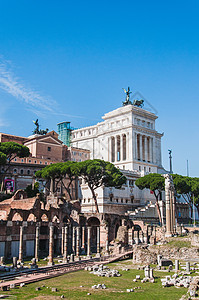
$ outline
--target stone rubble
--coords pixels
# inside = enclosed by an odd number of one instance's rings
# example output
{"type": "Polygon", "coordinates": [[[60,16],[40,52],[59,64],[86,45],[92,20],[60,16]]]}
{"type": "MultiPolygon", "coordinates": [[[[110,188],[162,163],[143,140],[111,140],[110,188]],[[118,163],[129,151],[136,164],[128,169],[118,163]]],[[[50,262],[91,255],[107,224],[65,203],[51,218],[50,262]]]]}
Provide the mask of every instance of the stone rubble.
{"type": "Polygon", "coordinates": [[[92,288],[95,289],[107,289],[106,285],[104,284],[96,284],[98,285],[93,285],[92,288]]]}
{"type": "Polygon", "coordinates": [[[108,268],[108,267],[101,264],[102,265],[97,265],[90,267],[85,267],[86,272],[87,271],[90,271],[90,273],[96,275],[100,277],[100,276],[103,277],[120,277],[121,275],[118,270],[112,269],[112,270],[108,268]]]}
{"type": "Polygon", "coordinates": [[[181,287],[189,288],[190,285],[193,279],[193,277],[191,276],[185,276],[181,275],[181,276],[176,273],[174,275],[170,276],[166,276],[166,277],[161,279],[162,285],[164,287],[168,287],[172,286],[181,287]]]}

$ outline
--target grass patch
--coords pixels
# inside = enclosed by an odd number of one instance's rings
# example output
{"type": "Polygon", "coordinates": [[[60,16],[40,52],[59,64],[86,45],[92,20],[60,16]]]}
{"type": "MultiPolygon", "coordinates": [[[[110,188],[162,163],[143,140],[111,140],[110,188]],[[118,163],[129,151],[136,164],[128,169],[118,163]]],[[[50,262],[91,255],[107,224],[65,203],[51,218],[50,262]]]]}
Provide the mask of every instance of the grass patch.
{"type": "MultiPolygon", "coordinates": [[[[128,271],[124,271],[120,270],[122,277],[113,277],[109,278],[105,277],[99,277],[86,271],[80,271],[41,281],[36,283],[30,284],[22,288],[18,288],[5,292],[0,292],[3,294],[10,295],[10,299],[15,299],[19,300],[28,299],[43,300],[60,299],[60,295],[64,295],[66,299],[115,299],[116,297],[119,299],[130,299],[135,298],[139,300],[147,300],[145,299],[155,300],[178,299],[188,291],[184,288],[178,288],[173,287],[165,288],[162,287],[160,279],[164,276],[174,274],[172,273],[154,271],[155,280],[154,284],[150,283],[132,282],[136,275],[140,275],[142,279],[144,276],[144,271],[140,270],[131,269],[128,271]],[[107,286],[107,290],[93,290],[91,286],[99,283],[103,283],[107,286]],[[141,288],[132,293],[127,293],[126,289],[140,286],[141,288]],[[52,292],[52,287],[56,287],[59,292],[52,292]],[[37,291],[34,289],[41,286],[41,290],[37,291]],[[87,297],[87,293],[91,293],[91,295],[87,297]]],[[[133,264],[130,260],[119,262],[122,266],[133,264]]],[[[108,265],[112,268],[118,264],[116,263],[108,265]]]]}
{"type": "Polygon", "coordinates": [[[191,241],[185,240],[187,241],[181,240],[173,240],[169,241],[166,245],[166,246],[173,247],[182,248],[187,247],[185,248],[189,248],[193,247],[191,245],[191,241]]]}

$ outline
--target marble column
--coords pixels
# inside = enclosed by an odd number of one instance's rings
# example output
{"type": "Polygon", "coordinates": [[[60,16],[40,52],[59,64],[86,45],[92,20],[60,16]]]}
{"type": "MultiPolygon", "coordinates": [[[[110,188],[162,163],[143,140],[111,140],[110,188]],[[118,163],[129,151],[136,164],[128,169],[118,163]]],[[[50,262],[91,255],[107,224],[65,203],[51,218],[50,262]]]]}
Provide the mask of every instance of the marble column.
{"type": "Polygon", "coordinates": [[[64,262],[66,263],[67,261],[68,247],[68,228],[66,225],[64,228],[64,239],[63,237],[64,242],[63,257],[64,262]]]}
{"type": "Polygon", "coordinates": [[[99,256],[100,252],[100,226],[97,226],[97,253],[99,256]]]}
{"type": "Polygon", "coordinates": [[[105,249],[107,254],[109,254],[109,228],[107,228],[106,241],[106,245],[105,246],[106,248],[105,249]]]}
{"type": "Polygon", "coordinates": [[[134,136],[134,159],[138,160],[136,159],[138,159],[137,154],[137,133],[135,133],[134,136]]]}
{"type": "Polygon", "coordinates": [[[85,250],[85,232],[86,228],[84,225],[82,228],[82,249],[85,250]]]}
{"type": "Polygon", "coordinates": [[[171,175],[170,174],[166,174],[164,175],[165,179],[165,193],[166,211],[166,236],[171,236],[175,231],[175,205],[174,192],[174,188],[173,179],[171,175]]]}
{"type": "Polygon", "coordinates": [[[148,234],[147,230],[144,230],[143,233],[143,242],[147,244],[148,244],[148,234]]]}
{"type": "Polygon", "coordinates": [[[145,138],[145,160],[147,163],[148,159],[148,155],[147,144],[147,136],[143,137],[145,138]]]}
{"type": "Polygon", "coordinates": [[[64,254],[64,237],[65,231],[65,227],[62,227],[62,233],[61,246],[61,253],[63,257],[64,254]]]}
{"type": "Polygon", "coordinates": [[[72,247],[73,253],[75,256],[76,249],[75,248],[75,243],[76,245],[75,241],[76,233],[76,228],[74,225],[72,228],[72,247]]]}
{"type": "Polygon", "coordinates": [[[123,135],[120,135],[120,161],[123,161],[123,135]]]}
{"type": "Polygon", "coordinates": [[[149,150],[150,154],[149,152],[150,156],[150,162],[153,163],[153,138],[150,137],[149,142],[149,148],[150,148],[149,150]]]}
{"type": "Polygon", "coordinates": [[[143,243],[144,241],[143,235],[143,231],[141,230],[139,233],[140,242],[143,243]]]}
{"type": "Polygon", "coordinates": [[[172,191],[172,202],[173,210],[172,208],[173,214],[173,233],[176,234],[176,211],[175,198],[174,191],[172,191]]]}
{"type": "Polygon", "coordinates": [[[143,159],[143,154],[142,149],[143,151],[142,146],[142,136],[140,133],[139,137],[139,141],[140,151],[140,161],[144,160],[143,159]]]}
{"type": "Polygon", "coordinates": [[[135,230],[137,231],[134,231],[134,238],[135,244],[139,244],[139,231],[135,230]]]}
{"type": "Polygon", "coordinates": [[[39,226],[36,226],[35,242],[35,257],[36,261],[39,261],[39,226]]]}
{"type": "Polygon", "coordinates": [[[53,259],[53,253],[54,249],[53,245],[53,241],[54,227],[51,225],[49,229],[49,254],[48,261],[49,259],[48,264],[48,265],[52,265],[54,264],[53,259]]]}
{"type": "Polygon", "coordinates": [[[90,256],[91,252],[91,227],[87,227],[87,256],[90,256]]]}
{"type": "Polygon", "coordinates": [[[23,262],[23,226],[20,226],[20,234],[19,239],[20,237],[19,242],[19,261],[22,262],[23,262]]]}
{"type": "Polygon", "coordinates": [[[79,252],[80,248],[80,227],[78,227],[80,226],[76,227],[76,256],[79,257],[80,251],[79,252]]]}
{"type": "Polygon", "coordinates": [[[69,246],[68,244],[69,250],[71,253],[73,249],[72,248],[72,224],[69,224],[68,231],[68,238],[69,246]]]}

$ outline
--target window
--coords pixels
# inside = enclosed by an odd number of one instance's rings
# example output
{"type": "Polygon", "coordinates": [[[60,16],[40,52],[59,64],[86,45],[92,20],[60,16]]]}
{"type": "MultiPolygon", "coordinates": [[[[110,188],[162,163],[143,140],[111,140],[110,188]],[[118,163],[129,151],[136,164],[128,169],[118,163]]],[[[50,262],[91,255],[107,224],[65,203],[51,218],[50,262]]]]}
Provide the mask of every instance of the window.
{"type": "Polygon", "coordinates": [[[21,162],[24,162],[24,159],[21,159],[21,162]]]}
{"type": "Polygon", "coordinates": [[[88,198],[88,203],[90,203],[90,198],[88,198]]]}
{"type": "Polygon", "coordinates": [[[113,194],[110,194],[110,200],[112,203],[113,199],[113,194]]]}
{"type": "Polygon", "coordinates": [[[51,147],[48,147],[48,151],[51,151],[51,147]]]}
{"type": "Polygon", "coordinates": [[[117,204],[118,203],[118,199],[116,199],[117,204]]]}
{"type": "Polygon", "coordinates": [[[15,175],[17,173],[17,169],[14,169],[13,172],[15,175]]]}
{"type": "Polygon", "coordinates": [[[30,170],[27,170],[27,174],[30,175],[30,170]]]}
{"type": "Polygon", "coordinates": [[[23,169],[21,169],[20,172],[21,175],[23,175],[23,169]]]}
{"type": "Polygon", "coordinates": [[[16,162],[17,160],[15,157],[14,161],[16,162]]]}
{"type": "Polygon", "coordinates": [[[45,165],[47,165],[47,162],[45,162],[45,165]]]}
{"type": "Polygon", "coordinates": [[[139,166],[139,171],[141,171],[141,166],[139,166]]]}
{"type": "Polygon", "coordinates": [[[123,203],[123,198],[121,198],[121,203],[123,203]]]}
{"type": "Polygon", "coordinates": [[[36,159],[35,161],[35,165],[37,163],[36,159]]]}
{"type": "Polygon", "coordinates": [[[151,172],[151,168],[149,166],[149,172],[151,172]]]}
{"type": "Polygon", "coordinates": [[[126,203],[128,203],[128,199],[126,199],[126,203]]]}
{"type": "Polygon", "coordinates": [[[29,160],[29,163],[31,163],[31,160],[29,160]]]}
{"type": "Polygon", "coordinates": [[[41,164],[42,164],[41,160],[40,163],[41,164]]]}

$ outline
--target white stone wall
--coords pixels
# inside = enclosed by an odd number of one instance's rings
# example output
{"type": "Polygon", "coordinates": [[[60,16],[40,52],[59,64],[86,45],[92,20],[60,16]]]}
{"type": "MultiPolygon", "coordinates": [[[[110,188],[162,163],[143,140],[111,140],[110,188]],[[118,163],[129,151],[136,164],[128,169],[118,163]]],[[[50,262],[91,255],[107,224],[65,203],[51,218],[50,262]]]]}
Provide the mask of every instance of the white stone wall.
{"type": "MultiPolygon", "coordinates": [[[[150,191],[145,189],[143,190],[138,189],[134,181],[142,175],[138,172],[126,172],[125,170],[124,174],[127,178],[127,184],[123,185],[121,189],[112,188],[108,187],[101,187],[96,189],[97,201],[100,214],[101,213],[123,214],[128,211],[133,211],[136,207],[140,206],[144,206],[148,203],[151,202],[155,203],[155,199],[154,195],[150,193],[150,191]]],[[[92,213],[96,212],[94,203],[91,192],[87,185],[83,181],[80,187],[79,193],[79,197],[81,200],[81,213],[92,213]]]]}
{"type": "Polygon", "coordinates": [[[72,146],[90,150],[91,151],[90,158],[93,159],[97,158],[106,160],[112,162],[121,169],[130,170],[136,170],[140,171],[144,170],[147,172],[157,172],[162,169],[161,154],[161,139],[162,135],[155,130],[155,121],[158,117],[156,115],[141,108],[130,105],[121,107],[111,112],[107,113],[102,117],[104,121],[92,126],[72,131],[72,146]],[[125,151],[123,148],[124,141],[122,136],[126,136],[126,156],[124,160],[123,154],[125,151]],[[112,158],[112,151],[114,143],[111,139],[115,138],[115,150],[114,161],[112,158]],[[117,151],[117,139],[120,139],[119,146],[120,151],[117,151]],[[120,158],[118,154],[118,153],[120,153],[120,158]]]}

